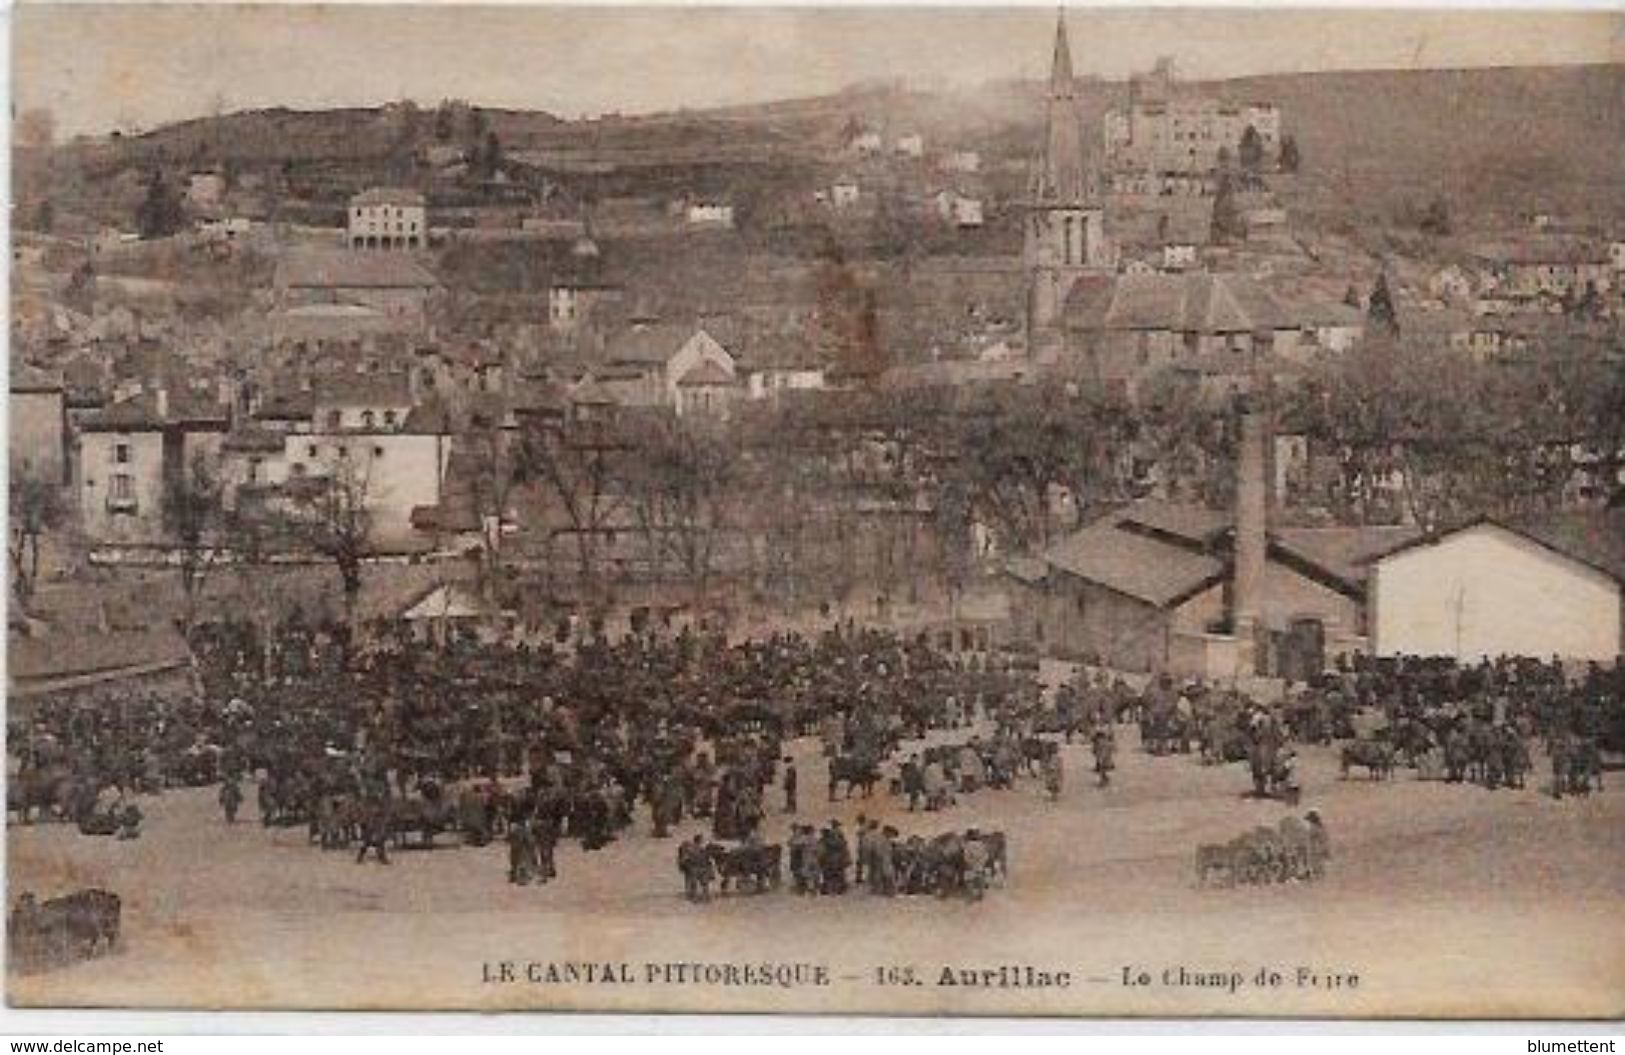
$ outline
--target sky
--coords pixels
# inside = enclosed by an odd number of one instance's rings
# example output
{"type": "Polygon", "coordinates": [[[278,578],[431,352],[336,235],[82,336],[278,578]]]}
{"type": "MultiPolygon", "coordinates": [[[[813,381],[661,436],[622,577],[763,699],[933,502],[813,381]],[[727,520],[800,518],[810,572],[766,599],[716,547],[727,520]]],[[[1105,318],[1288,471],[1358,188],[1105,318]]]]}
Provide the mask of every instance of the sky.
{"type": "MultiPolygon", "coordinates": [[[[403,97],[431,105],[443,98],[463,98],[478,105],[546,110],[568,118],[611,111],[633,113],[814,95],[875,78],[903,78],[913,83],[970,86],[992,79],[1039,76],[1048,68],[1055,7],[768,7],[696,8],[345,5],[50,4],[13,7],[13,90],[16,109],[50,108],[60,136],[137,129],[220,111],[279,105],[299,109],[376,104],[403,97]]],[[[1120,77],[1171,54],[1183,76],[1202,78],[1310,70],[1553,64],[1625,60],[1625,12],[1600,7],[1587,11],[1274,10],[1075,8],[1066,14],[1077,73],[1120,77]]]]}

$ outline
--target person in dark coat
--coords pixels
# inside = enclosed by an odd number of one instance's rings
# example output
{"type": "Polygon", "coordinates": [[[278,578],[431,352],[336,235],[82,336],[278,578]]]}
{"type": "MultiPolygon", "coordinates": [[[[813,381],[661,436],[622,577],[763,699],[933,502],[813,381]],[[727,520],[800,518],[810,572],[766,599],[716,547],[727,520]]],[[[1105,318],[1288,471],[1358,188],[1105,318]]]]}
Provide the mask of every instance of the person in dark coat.
{"type": "Polygon", "coordinates": [[[681,794],[672,775],[662,775],[656,779],[650,793],[654,838],[666,838],[670,836],[669,827],[679,819],[681,804],[681,794]]]}
{"type": "Polygon", "coordinates": [[[791,757],[787,756],[782,759],[785,767],[783,778],[784,806],[784,813],[793,814],[797,812],[798,773],[791,757]]]}
{"type": "Polygon", "coordinates": [[[908,796],[909,804],[908,808],[911,813],[916,810],[921,799],[925,794],[925,785],[922,767],[917,754],[909,757],[901,767],[901,783],[903,792],[908,796]]]}
{"type": "Polygon", "coordinates": [[[235,778],[228,780],[223,784],[219,793],[219,802],[224,813],[228,824],[235,824],[237,814],[243,800],[243,793],[235,778]]]}
{"type": "Polygon", "coordinates": [[[819,859],[822,882],[821,893],[829,895],[840,895],[847,892],[847,871],[851,863],[851,852],[849,844],[838,820],[832,820],[821,836],[819,851],[819,859]]]}
{"type": "Polygon", "coordinates": [[[379,863],[387,865],[390,863],[387,851],[387,843],[389,832],[389,811],[387,801],[377,800],[370,804],[362,827],[361,845],[355,863],[364,863],[368,849],[375,849],[379,863]]]}
{"type": "Polygon", "coordinates": [[[559,835],[559,828],[556,818],[549,815],[539,815],[533,819],[531,828],[533,841],[535,846],[535,858],[538,881],[543,884],[557,877],[555,853],[559,835]]]}
{"type": "Polygon", "coordinates": [[[536,855],[536,848],[532,831],[532,821],[529,817],[521,816],[515,818],[510,824],[508,832],[509,865],[508,882],[521,886],[530,884],[533,874],[536,855]]]}

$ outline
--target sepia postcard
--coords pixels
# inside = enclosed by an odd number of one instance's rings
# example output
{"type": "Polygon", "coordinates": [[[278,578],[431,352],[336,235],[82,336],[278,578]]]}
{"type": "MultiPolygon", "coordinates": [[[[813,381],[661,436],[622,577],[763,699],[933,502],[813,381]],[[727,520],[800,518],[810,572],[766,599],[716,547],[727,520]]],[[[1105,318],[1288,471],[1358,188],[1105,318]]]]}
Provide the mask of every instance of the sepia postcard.
{"type": "Polygon", "coordinates": [[[1620,1018],[1625,1008],[1625,15],[1616,10],[27,4],[13,9],[6,696],[5,997],[18,1008],[492,1010],[995,1016],[1620,1018]]]}

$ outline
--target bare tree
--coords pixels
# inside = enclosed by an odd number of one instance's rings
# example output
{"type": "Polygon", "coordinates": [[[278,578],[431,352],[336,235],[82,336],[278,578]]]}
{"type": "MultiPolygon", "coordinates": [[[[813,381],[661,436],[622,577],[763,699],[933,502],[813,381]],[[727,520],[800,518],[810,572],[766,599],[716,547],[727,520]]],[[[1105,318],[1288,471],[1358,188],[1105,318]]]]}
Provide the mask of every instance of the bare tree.
{"type": "Polygon", "coordinates": [[[481,572],[487,583],[500,583],[506,574],[503,526],[511,521],[513,496],[519,479],[520,457],[513,441],[496,428],[477,428],[463,437],[463,450],[465,455],[474,513],[479,520],[482,539],[481,572]]]}
{"type": "Polygon", "coordinates": [[[180,471],[166,478],[162,498],[164,523],[172,542],[172,552],[182,587],[184,603],[183,626],[189,629],[195,620],[197,603],[210,572],[223,555],[225,546],[224,531],[227,515],[224,483],[204,454],[198,451],[180,471]]]}
{"type": "Polygon", "coordinates": [[[718,431],[701,424],[665,416],[647,422],[638,434],[637,457],[629,461],[628,488],[632,511],[648,543],[651,560],[662,566],[669,556],[694,589],[696,604],[704,600],[724,543],[734,530],[733,505],[741,475],[738,447],[718,431]]]}
{"type": "Polygon", "coordinates": [[[799,426],[786,415],[775,415],[745,422],[748,449],[741,461],[742,487],[750,497],[737,512],[740,524],[754,543],[751,548],[756,584],[762,593],[781,602],[787,612],[795,609],[808,585],[814,521],[820,498],[819,467],[807,442],[811,430],[799,426]]]}
{"type": "Polygon", "coordinates": [[[296,525],[283,511],[259,502],[244,502],[239,495],[239,503],[226,516],[224,533],[229,543],[237,597],[245,606],[244,612],[255,626],[260,647],[260,677],[270,679],[276,631],[296,603],[288,594],[286,580],[275,573],[275,557],[293,548],[298,536],[296,525]]]}
{"type": "Polygon", "coordinates": [[[45,535],[60,524],[65,512],[59,489],[31,472],[19,472],[14,464],[9,483],[8,542],[12,579],[13,595],[19,608],[26,611],[34,597],[40,570],[42,543],[45,535]]]}
{"type": "Polygon", "coordinates": [[[605,532],[626,507],[621,475],[630,448],[622,429],[614,420],[577,420],[564,427],[533,425],[526,431],[516,455],[516,482],[537,484],[558,509],[575,540],[577,572],[582,583],[590,589],[600,580],[602,547],[605,532]]]}
{"type": "Polygon", "coordinates": [[[330,473],[313,481],[315,486],[300,499],[300,516],[306,539],[311,548],[333,562],[341,580],[347,621],[353,622],[357,600],[362,586],[363,561],[370,551],[372,513],[369,503],[369,473],[346,457],[335,463],[330,473]]]}

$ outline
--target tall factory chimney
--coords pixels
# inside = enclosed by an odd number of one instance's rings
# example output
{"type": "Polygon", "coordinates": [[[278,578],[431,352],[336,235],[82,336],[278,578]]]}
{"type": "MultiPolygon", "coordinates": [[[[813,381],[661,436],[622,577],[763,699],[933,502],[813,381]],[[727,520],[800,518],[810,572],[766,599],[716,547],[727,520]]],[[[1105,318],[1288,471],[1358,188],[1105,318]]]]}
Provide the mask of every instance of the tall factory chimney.
{"type": "Polygon", "coordinates": [[[1233,576],[1231,595],[1231,629],[1240,642],[1239,674],[1250,675],[1260,674],[1259,627],[1266,584],[1267,518],[1266,446],[1269,432],[1265,414],[1251,398],[1240,402],[1240,443],[1235,499],[1235,521],[1233,576]]]}

